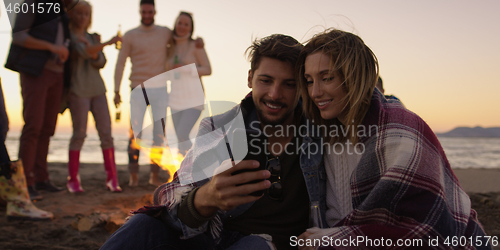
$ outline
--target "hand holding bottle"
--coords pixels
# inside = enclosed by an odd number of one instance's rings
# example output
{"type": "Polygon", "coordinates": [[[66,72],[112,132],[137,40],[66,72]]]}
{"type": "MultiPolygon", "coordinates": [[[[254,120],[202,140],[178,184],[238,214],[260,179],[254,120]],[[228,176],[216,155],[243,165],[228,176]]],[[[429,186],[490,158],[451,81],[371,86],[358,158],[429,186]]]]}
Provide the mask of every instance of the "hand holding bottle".
{"type": "Polygon", "coordinates": [[[121,26],[120,24],[118,30],[116,38],[117,37],[120,39],[116,41],[116,46],[115,46],[117,50],[120,50],[121,48],[122,42],[121,37],[122,39],[121,30],[121,26]]]}
{"type": "Polygon", "coordinates": [[[112,38],[107,42],[106,43],[107,45],[116,44],[117,47],[120,42],[120,47],[121,45],[122,40],[121,36],[117,36],[119,35],[116,36],[112,38]]]}
{"type": "Polygon", "coordinates": [[[101,41],[101,35],[97,33],[93,33],[92,35],[95,41],[100,43],[101,41]]]}
{"type": "Polygon", "coordinates": [[[121,97],[118,91],[116,93],[115,91],[114,103],[116,108],[120,105],[121,101],[121,97]]]}
{"type": "Polygon", "coordinates": [[[118,122],[121,120],[121,107],[119,103],[118,105],[116,105],[115,121],[118,122]]]}
{"type": "Polygon", "coordinates": [[[116,110],[115,113],[115,121],[118,122],[121,120],[121,107],[120,102],[121,104],[121,99],[120,95],[118,91],[115,91],[114,103],[115,105],[116,110]]]}

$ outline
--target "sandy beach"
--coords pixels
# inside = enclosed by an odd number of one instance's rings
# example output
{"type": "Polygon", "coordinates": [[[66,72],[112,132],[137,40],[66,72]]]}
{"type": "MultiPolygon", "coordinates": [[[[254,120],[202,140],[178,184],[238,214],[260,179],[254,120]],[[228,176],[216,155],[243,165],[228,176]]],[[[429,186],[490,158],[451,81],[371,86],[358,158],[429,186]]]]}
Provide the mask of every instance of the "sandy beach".
{"type": "MultiPolygon", "coordinates": [[[[0,249],[4,250],[11,249],[35,249],[39,250],[46,249],[58,250],[67,249],[98,249],[106,240],[115,229],[113,224],[122,224],[130,211],[151,203],[152,195],[156,187],[148,185],[149,171],[149,166],[141,166],[139,175],[140,183],[138,187],[132,188],[128,186],[128,172],[127,167],[123,165],[117,166],[120,186],[124,189],[122,193],[112,193],[106,190],[104,185],[106,176],[102,164],[88,164],[82,163],[80,171],[81,180],[85,193],[78,195],[71,194],[66,190],[59,193],[42,193],[43,199],[34,203],[40,208],[54,213],[55,218],[51,221],[30,221],[8,220],[5,215],[5,205],[0,206],[0,249]],[[87,231],[79,231],[71,225],[83,218],[91,215],[104,215],[109,216],[108,230],[105,222],[87,231]]],[[[65,186],[67,174],[67,165],[63,163],[49,163],[49,171],[52,182],[61,187],[65,186]]],[[[167,173],[162,171],[163,180],[166,181],[167,173]]]]}
{"type": "MultiPolygon", "coordinates": [[[[128,187],[128,174],[127,167],[123,165],[118,166],[120,184],[123,189],[123,193],[112,193],[104,189],[105,175],[104,170],[101,164],[82,164],[80,173],[85,194],[74,195],[66,191],[58,193],[43,193],[44,200],[35,203],[38,207],[54,213],[55,219],[51,221],[29,221],[7,220],[5,214],[5,205],[0,205],[0,249],[6,250],[15,249],[59,250],[68,249],[98,249],[106,240],[116,228],[115,224],[122,224],[129,211],[150,203],[155,186],[147,185],[149,166],[141,166],[139,187],[132,188],[128,187]],[[81,218],[92,218],[97,217],[105,217],[110,222],[98,224],[88,231],[80,231],[76,229],[81,218]]],[[[471,197],[472,207],[478,212],[478,216],[488,235],[500,237],[500,183],[500,169],[457,169],[455,172],[460,181],[462,186],[471,197]]],[[[49,163],[49,168],[51,179],[56,185],[65,186],[67,173],[66,164],[62,163],[49,163]]],[[[167,173],[162,171],[162,176],[166,181],[167,173]]]]}
{"type": "Polygon", "coordinates": [[[462,187],[467,193],[479,193],[500,192],[500,169],[454,169],[455,174],[459,180],[462,187]]]}

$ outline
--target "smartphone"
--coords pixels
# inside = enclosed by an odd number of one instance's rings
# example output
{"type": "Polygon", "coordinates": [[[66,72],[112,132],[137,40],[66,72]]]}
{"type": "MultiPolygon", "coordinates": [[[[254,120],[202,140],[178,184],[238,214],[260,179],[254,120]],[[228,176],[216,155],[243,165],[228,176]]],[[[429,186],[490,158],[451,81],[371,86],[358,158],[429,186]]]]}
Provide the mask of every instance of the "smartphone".
{"type": "MultiPolygon", "coordinates": [[[[265,170],[267,166],[267,158],[265,152],[263,148],[263,138],[261,137],[255,132],[251,130],[243,129],[234,129],[232,137],[232,153],[233,159],[251,160],[255,160],[259,162],[259,167],[255,169],[245,169],[236,171],[231,174],[234,175],[241,173],[251,171],[265,170]],[[243,154],[245,156],[242,158],[243,154]]],[[[261,196],[264,192],[264,190],[260,190],[254,192],[248,195],[257,196],[261,196]]],[[[237,186],[242,185],[248,184],[257,183],[264,180],[264,179],[260,180],[254,180],[247,183],[237,185],[237,186]]]]}

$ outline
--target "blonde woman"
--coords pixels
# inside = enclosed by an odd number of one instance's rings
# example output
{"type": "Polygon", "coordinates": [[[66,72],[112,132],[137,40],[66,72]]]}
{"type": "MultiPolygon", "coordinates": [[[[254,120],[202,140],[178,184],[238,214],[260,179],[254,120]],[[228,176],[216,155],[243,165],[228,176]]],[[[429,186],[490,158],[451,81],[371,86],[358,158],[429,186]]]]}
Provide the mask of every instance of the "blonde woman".
{"type": "Polygon", "coordinates": [[[211,75],[211,66],[206,52],[204,48],[200,48],[195,44],[197,43],[192,37],[194,30],[194,25],[192,15],[187,12],[180,12],[175,23],[172,37],[167,46],[167,70],[176,69],[171,80],[171,91],[169,97],[169,105],[171,109],[172,117],[173,122],[178,141],[179,153],[185,155],[192,145],[189,138],[189,134],[200,115],[203,108],[204,101],[203,88],[200,77],[211,75]],[[191,72],[194,68],[197,72],[191,72]],[[193,63],[192,67],[188,66],[193,63]]]}
{"type": "Polygon", "coordinates": [[[378,77],[378,61],[374,54],[357,35],[334,29],[316,35],[309,41],[301,53],[297,69],[305,112],[312,123],[325,129],[323,135],[326,142],[323,146],[324,159],[327,176],[327,205],[326,220],[330,229],[311,228],[299,237],[307,240],[328,238],[329,243],[360,236],[373,240],[385,239],[385,245],[391,242],[396,245],[398,240],[423,239],[423,247],[432,244],[428,239],[435,239],[442,246],[446,239],[452,237],[471,237],[480,241],[466,244],[485,244],[484,232],[476,216],[476,212],[471,209],[469,197],[460,186],[434,133],[420,117],[406,109],[401,103],[387,100],[375,87],[378,77]]]}
{"type": "Polygon", "coordinates": [[[105,46],[113,44],[122,39],[118,37],[114,37],[107,42],[101,44],[99,35],[91,35],[87,31],[91,23],[92,9],[90,4],[85,1],[79,1],[77,5],[69,12],[70,21],[71,41],[72,52],[71,57],[72,74],[68,104],[71,115],[73,126],[73,133],[69,147],[69,158],[68,167],[69,175],[67,185],[68,190],[72,193],[80,193],[84,191],[80,184],[79,171],[79,161],[80,151],[83,145],[86,134],[88,115],[89,111],[92,113],[101,142],[101,146],[103,154],[105,170],[107,175],[106,184],[107,189],[113,192],[121,192],[122,190],[118,183],[114,153],[114,146],[111,131],[111,120],[109,112],[108,103],[105,93],[106,89],[102,78],[99,71],[106,63],[106,59],[102,51],[105,46]]]}

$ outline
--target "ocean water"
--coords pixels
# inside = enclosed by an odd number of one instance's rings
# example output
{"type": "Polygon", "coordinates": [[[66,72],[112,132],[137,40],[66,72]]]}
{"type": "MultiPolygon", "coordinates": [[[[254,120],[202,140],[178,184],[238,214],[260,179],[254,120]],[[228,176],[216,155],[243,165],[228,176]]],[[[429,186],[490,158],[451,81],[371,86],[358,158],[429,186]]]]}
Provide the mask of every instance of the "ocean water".
{"type": "Polygon", "coordinates": [[[500,168],[500,138],[477,138],[455,137],[438,137],[444,149],[450,164],[452,168],[500,168]]]}
{"type": "MultiPolygon", "coordinates": [[[[69,141],[72,135],[68,133],[56,133],[51,139],[49,148],[48,161],[51,162],[68,162],[68,153],[69,141]]],[[[97,134],[89,134],[84,143],[80,156],[80,161],[86,163],[102,163],[103,161],[102,152],[100,146],[100,141],[97,134]]],[[[127,135],[113,135],[115,150],[115,159],[117,164],[127,164],[128,162],[127,148],[128,144],[128,139],[127,135]]],[[[12,159],[17,159],[19,144],[19,133],[9,133],[6,140],[6,147],[12,159]]]]}
{"type": "MultiPolygon", "coordinates": [[[[452,168],[500,168],[500,138],[460,138],[438,137],[443,147],[452,168]]],[[[68,147],[71,134],[58,133],[52,138],[49,149],[48,162],[68,162],[68,147]]],[[[88,134],[81,152],[81,162],[90,163],[102,163],[102,154],[100,146],[100,142],[96,134],[88,134]]],[[[128,134],[114,134],[115,152],[116,164],[128,164],[127,148],[128,144],[128,134]]],[[[17,159],[19,143],[19,133],[9,133],[6,143],[9,153],[13,159],[17,159]]],[[[149,155],[145,152],[141,152],[139,164],[149,164],[149,155]]],[[[173,131],[169,131],[166,136],[170,138],[175,138],[173,131]]],[[[175,147],[172,147],[172,154],[176,153],[175,147]]]]}
{"type": "MultiPolygon", "coordinates": [[[[68,162],[68,154],[69,142],[71,137],[71,133],[59,133],[57,132],[51,139],[49,147],[49,153],[47,158],[49,162],[68,162]]],[[[83,145],[80,155],[80,162],[87,163],[103,163],[102,151],[99,138],[96,132],[93,133],[89,131],[83,145]]],[[[117,133],[113,132],[114,145],[115,151],[115,158],[116,164],[128,164],[128,133],[117,133]]],[[[20,133],[13,132],[9,132],[5,143],[10,156],[12,160],[17,159],[18,154],[20,133]]],[[[176,138],[175,133],[172,129],[167,129],[167,138],[173,138],[168,140],[172,146],[171,149],[171,155],[176,155],[177,149],[171,141],[176,138]]],[[[149,151],[142,150],[140,151],[139,162],[141,164],[150,164],[149,151]]],[[[151,137],[151,133],[143,133],[143,138],[147,139],[151,137]]],[[[169,153],[164,152],[164,156],[169,153]]],[[[191,136],[195,136],[193,132],[191,136]]]]}

